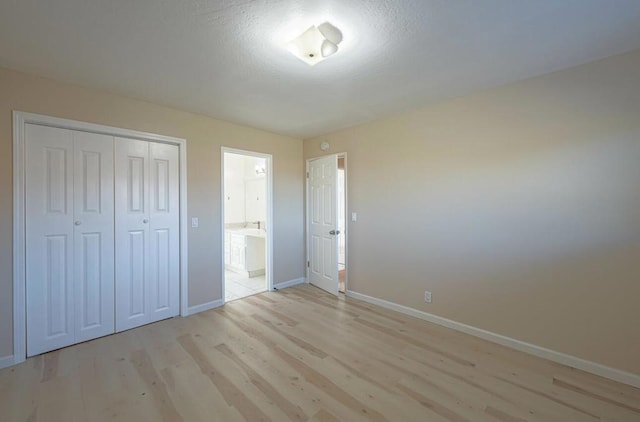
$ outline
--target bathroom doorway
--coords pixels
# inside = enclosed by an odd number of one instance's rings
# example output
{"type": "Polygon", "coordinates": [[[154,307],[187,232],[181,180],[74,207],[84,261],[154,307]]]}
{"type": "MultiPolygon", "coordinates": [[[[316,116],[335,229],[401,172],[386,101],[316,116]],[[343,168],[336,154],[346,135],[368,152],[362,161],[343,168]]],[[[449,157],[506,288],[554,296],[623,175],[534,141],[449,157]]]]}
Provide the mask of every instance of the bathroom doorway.
{"type": "Polygon", "coordinates": [[[271,155],[222,147],[222,194],[223,264],[222,279],[224,301],[227,302],[270,290],[272,286],[271,264],[272,228],[272,192],[271,155]]]}

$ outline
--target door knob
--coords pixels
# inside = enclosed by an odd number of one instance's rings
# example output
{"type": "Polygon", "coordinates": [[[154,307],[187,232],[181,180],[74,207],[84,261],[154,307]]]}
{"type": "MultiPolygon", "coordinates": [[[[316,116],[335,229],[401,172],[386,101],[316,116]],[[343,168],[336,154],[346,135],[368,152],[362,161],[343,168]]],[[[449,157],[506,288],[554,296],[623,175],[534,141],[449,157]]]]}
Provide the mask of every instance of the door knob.
{"type": "Polygon", "coordinates": [[[81,225],[81,221],[76,221],[73,223],[77,226],[81,225]]]}
{"type": "Polygon", "coordinates": [[[147,219],[143,219],[143,223],[146,224],[150,221],[147,219]]]}
{"type": "Polygon", "coordinates": [[[340,231],[338,230],[331,230],[329,233],[329,234],[334,235],[339,235],[340,233],[340,231]]]}

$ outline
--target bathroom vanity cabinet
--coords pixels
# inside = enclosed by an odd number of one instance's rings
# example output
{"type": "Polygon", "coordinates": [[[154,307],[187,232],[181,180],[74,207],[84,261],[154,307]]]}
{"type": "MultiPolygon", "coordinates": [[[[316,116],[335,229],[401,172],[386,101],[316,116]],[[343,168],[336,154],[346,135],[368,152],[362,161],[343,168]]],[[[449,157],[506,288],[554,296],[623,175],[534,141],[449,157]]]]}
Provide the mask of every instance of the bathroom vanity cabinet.
{"type": "Polygon", "coordinates": [[[227,229],[225,232],[225,265],[227,269],[250,277],[260,276],[265,274],[265,236],[263,230],[253,229],[227,229]]]}

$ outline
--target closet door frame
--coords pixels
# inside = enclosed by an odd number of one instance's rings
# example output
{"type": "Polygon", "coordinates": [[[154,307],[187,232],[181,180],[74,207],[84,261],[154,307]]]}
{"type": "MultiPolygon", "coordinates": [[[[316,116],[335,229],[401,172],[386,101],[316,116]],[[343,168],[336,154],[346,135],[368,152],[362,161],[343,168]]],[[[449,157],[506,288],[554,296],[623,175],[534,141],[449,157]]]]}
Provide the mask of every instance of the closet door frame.
{"type": "Polygon", "coordinates": [[[26,263],[25,254],[26,240],[25,236],[26,218],[25,200],[26,196],[25,185],[27,164],[25,160],[25,124],[32,124],[141,140],[177,145],[179,149],[179,163],[180,215],[179,219],[180,243],[180,316],[188,316],[188,261],[187,238],[188,229],[187,204],[187,144],[186,139],[171,137],[145,132],[95,124],[14,110],[13,115],[13,329],[13,365],[26,361],[26,263]]]}

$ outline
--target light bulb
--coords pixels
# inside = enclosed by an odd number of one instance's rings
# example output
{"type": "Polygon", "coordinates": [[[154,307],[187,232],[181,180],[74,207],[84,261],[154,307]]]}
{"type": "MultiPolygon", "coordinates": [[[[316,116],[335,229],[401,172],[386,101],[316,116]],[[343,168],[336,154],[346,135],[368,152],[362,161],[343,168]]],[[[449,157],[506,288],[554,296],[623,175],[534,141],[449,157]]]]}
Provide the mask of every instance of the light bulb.
{"type": "Polygon", "coordinates": [[[321,52],[323,57],[328,57],[334,54],[338,51],[338,46],[332,42],[328,40],[326,40],[322,43],[321,52]]]}

